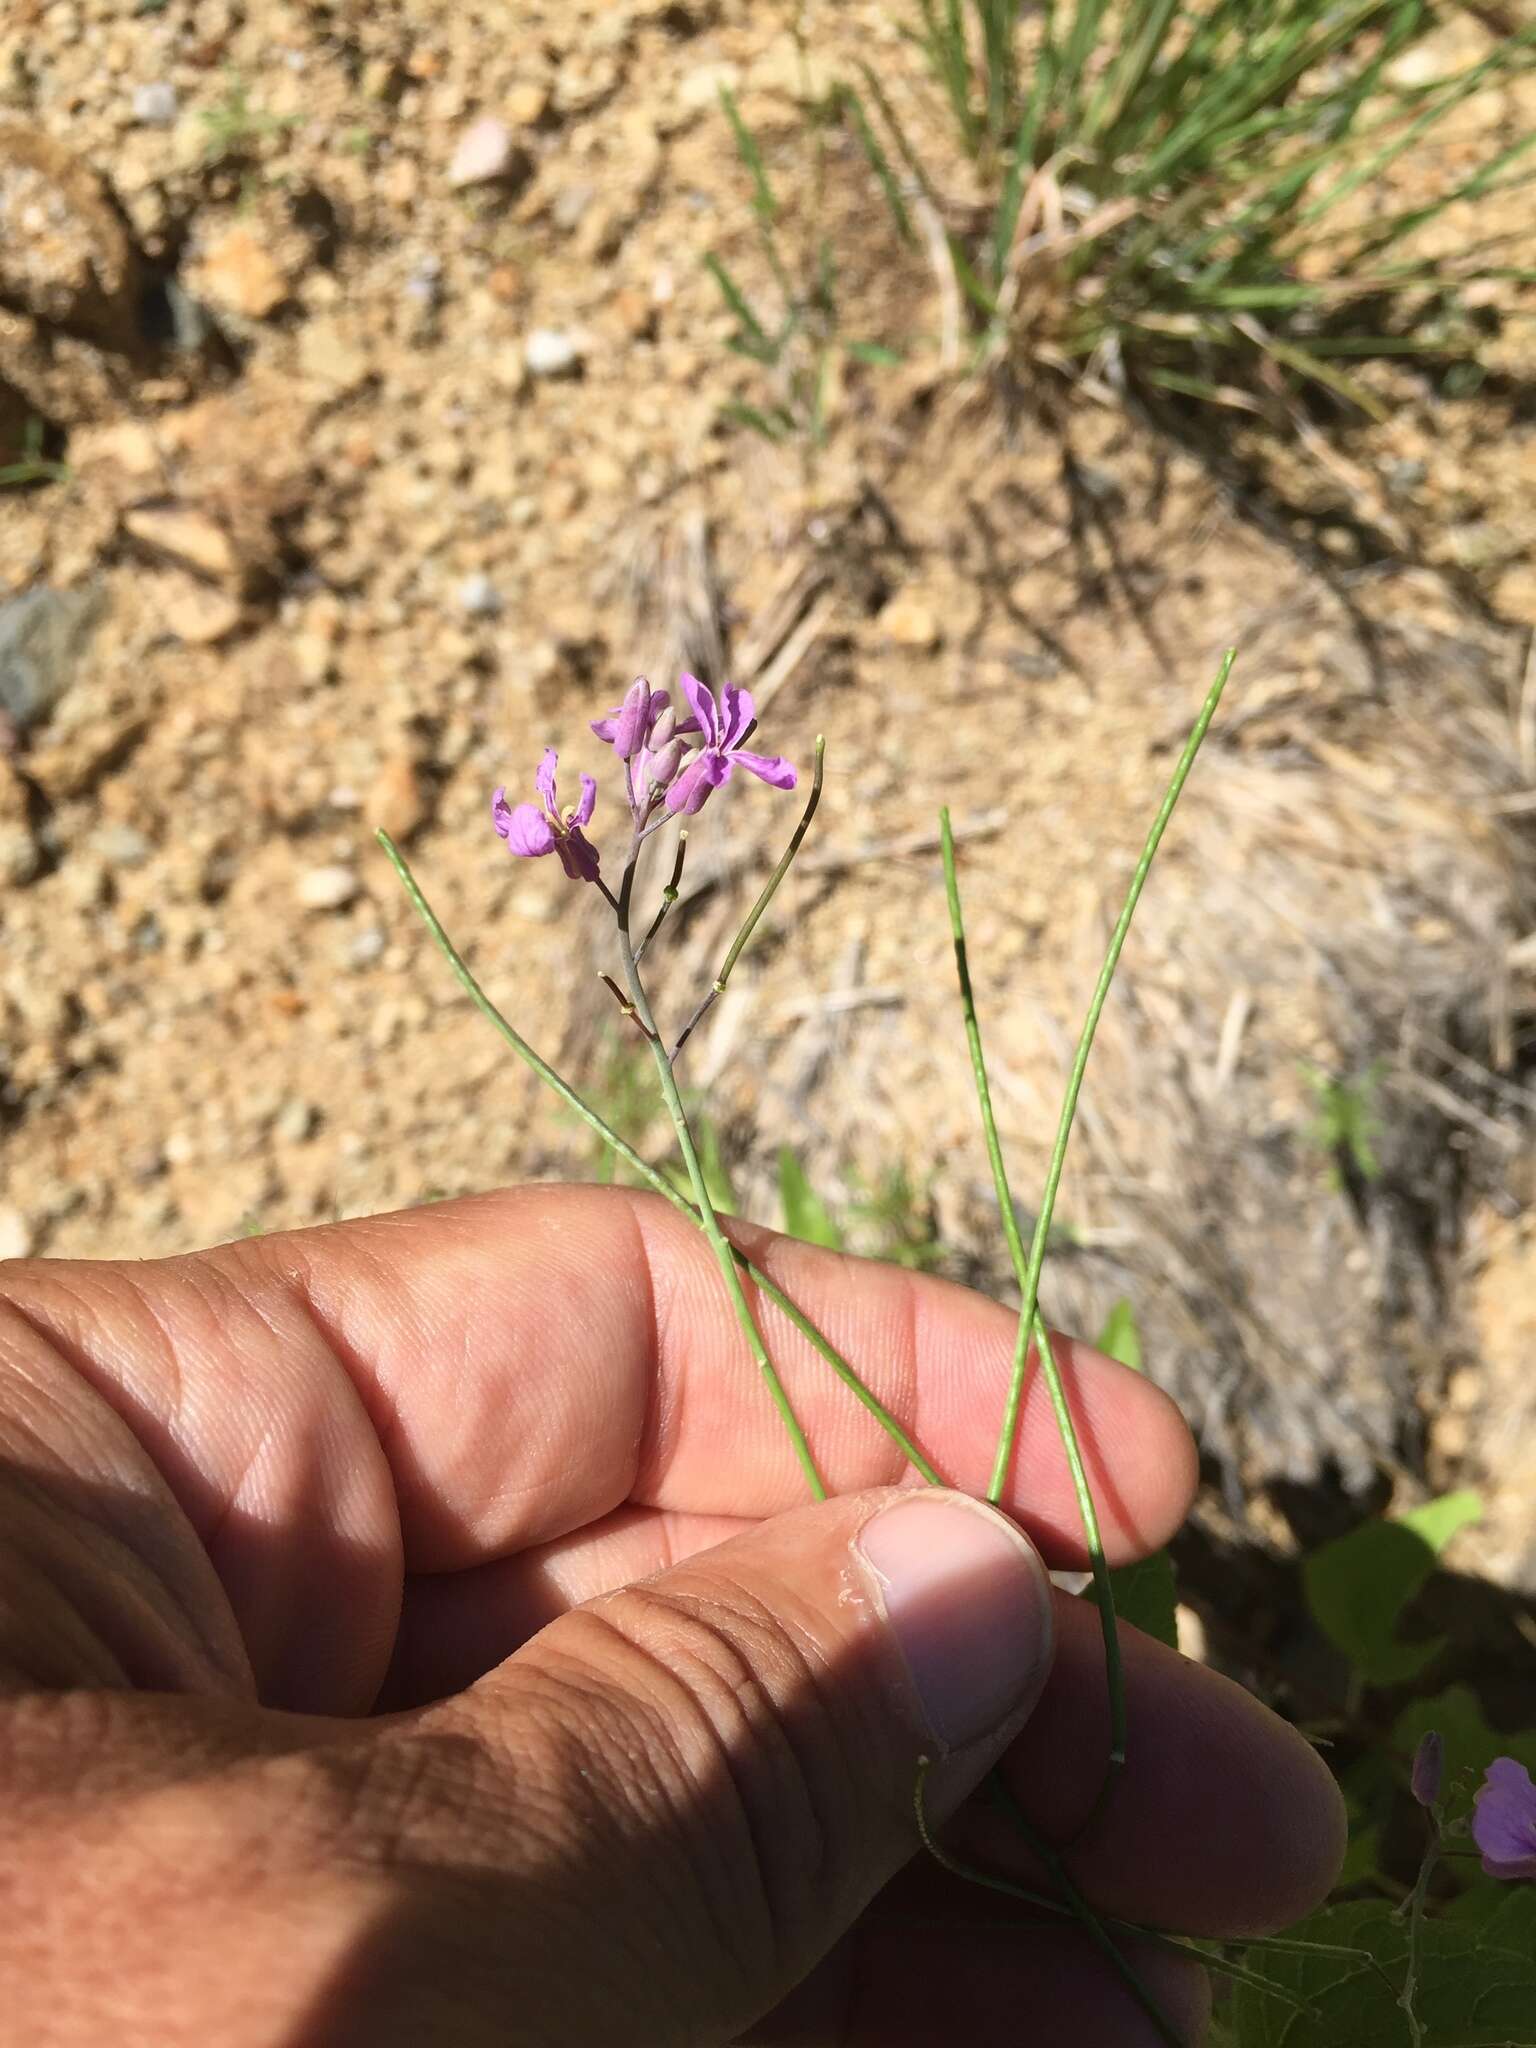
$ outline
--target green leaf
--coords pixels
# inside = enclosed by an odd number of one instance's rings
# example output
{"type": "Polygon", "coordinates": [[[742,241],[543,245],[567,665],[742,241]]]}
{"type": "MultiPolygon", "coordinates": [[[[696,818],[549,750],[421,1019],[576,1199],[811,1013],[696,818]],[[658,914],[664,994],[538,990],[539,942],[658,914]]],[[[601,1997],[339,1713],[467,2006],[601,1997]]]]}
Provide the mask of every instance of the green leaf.
{"type": "Polygon", "coordinates": [[[1442,1641],[1399,1643],[1396,1630],[1403,1610],[1427,1580],[1446,1541],[1482,1511],[1475,1494],[1449,1495],[1399,1519],[1370,1521],[1303,1560],[1303,1582],[1308,1605],[1319,1626],[1367,1683],[1385,1685],[1405,1681],[1430,1663],[1442,1647],[1442,1641]]]}
{"type": "Polygon", "coordinates": [[[1137,1372],[1143,1371],[1141,1340],[1133,1309],[1127,1299],[1121,1298],[1112,1307],[1097,1340],[1097,1348],[1106,1355],[1137,1372]]]}
{"type": "Polygon", "coordinates": [[[884,367],[899,366],[905,359],[901,351],[883,344],[856,340],[844,344],[845,353],[855,360],[874,366],[884,367]]]}
{"type": "MultiPolygon", "coordinates": [[[[1262,1957],[1264,1974],[1311,2009],[1298,2012],[1245,1983],[1237,1986],[1230,2009],[1234,2033],[1244,2048],[1405,2048],[1412,2037],[1400,1999],[1406,1972],[1409,1935],[1407,1922],[1380,1900],[1328,1907],[1287,1932],[1287,1940],[1351,1944],[1368,1952],[1359,1959],[1302,1950],[1268,1951],[1262,1957]]],[[[1479,1925],[1444,1917],[1425,1920],[1420,1929],[1416,2011],[1420,2048],[1510,2048],[1536,2039],[1536,1961],[1518,1913],[1505,1923],[1496,1915],[1479,1925]]]]}
{"type": "Polygon", "coordinates": [[[769,441],[782,442],[792,430],[793,422],[782,416],[771,417],[758,408],[739,401],[729,401],[721,407],[721,416],[756,433],[769,441]]]}
{"type": "Polygon", "coordinates": [[[784,1229],[789,1235],[809,1243],[837,1250],[844,1249],[845,1238],[841,1227],[813,1188],[798,1157],[788,1145],[782,1145],[778,1157],[779,1190],[784,1229]]]}
{"type": "Polygon", "coordinates": [[[1453,1685],[1429,1697],[1412,1700],[1399,1714],[1392,1728],[1391,1746],[1400,1759],[1404,1775],[1423,1735],[1433,1729],[1443,1740],[1447,1784],[1468,1794],[1497,1755],[1512,1756],[1536,1774],[1536,1732],[1500,1733],[1488,1724],[1477,1696],[1467,1685],[1453,1685]]]}
{"type": "Polygon", "coordinates": [[[765,225],[775,220],[778,210],[758,144],[741,114],[735,98],[727,88],[721,87],[719,96],[731,126],[739,155],[751,178],[753,186],[753,209],[765,225]]]}
{"type": "MultiPolygon", "coordinates": [[[[1112,1569],[1109,1574],[1117,1617],[1176,1650],[1178,1646],[1176,1613],[1177,1605],[1176,1577],[1170,1553],[1159,1550],[1135,1564],[1112,1569]]],[[[1082,1596],[1097,1606],[1096,1589],[1090,1585],[1082,1596]]]]}
{"type": "Polygon", "coordinates": [[[1400,1525],[1410,1529],[1427,1543],[1438,1557],[1450,1540],[1464,1528],[1475,1524],[1483,1515],[1483,1504],[1477,1491],[1464,1489],[1434,1499],[1395,1518],[1400,1525]]]}

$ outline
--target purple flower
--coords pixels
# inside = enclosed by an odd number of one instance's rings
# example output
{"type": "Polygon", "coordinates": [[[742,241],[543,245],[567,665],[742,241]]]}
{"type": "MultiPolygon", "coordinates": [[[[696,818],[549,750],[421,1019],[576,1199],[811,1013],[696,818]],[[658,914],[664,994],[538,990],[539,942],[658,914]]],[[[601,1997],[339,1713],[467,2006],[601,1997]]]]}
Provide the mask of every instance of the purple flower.
{"type": "Polygon", "coordinates": [[[750,692],[725,683],[717,695],[689,673],[680,676],[680,687],[688,702],[702,737],[702,747],[684,764],[666,791],[666,805],[673,813],[696,814],[713,790],[727,782],[737,764],[771,785],[783,789],[794,788],[797,778],[795,768],[781,757],[766,757],[747,750],[743,744],[755,724],[755,708],[750,692]]]}
{"type": "Polygon", "coordinates": [[[1474,1796],[1472,1835],[1481,1853],[1483,1872],[1498,1879],[1536,1881],[1536,1787],[1527,1768],[1510,1757],[1499,1757],[1488,1767],[1483,1784],[1474,1796]]]}
{"type": "Polygon", "coordinates": [[[558,809],[556,789],[557,751],[549,747],[545,752],[534,781],[543,804],[523,803],[511,808],[501,787],[494,792],[492,808],[494,828],[515,856],[536,858],[556,851],[568,878],[595,882],[599,872],[599,854],[580,830],[592,818],[597,786],[592,775],[581,774],[581,801],[563,813],[558,809]]]}

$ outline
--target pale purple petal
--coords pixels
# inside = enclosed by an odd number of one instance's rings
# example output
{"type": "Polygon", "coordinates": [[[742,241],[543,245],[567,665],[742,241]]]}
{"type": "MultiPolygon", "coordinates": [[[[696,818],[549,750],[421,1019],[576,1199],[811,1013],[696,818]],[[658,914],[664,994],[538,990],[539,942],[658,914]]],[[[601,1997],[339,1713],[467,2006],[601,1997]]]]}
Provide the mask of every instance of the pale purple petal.
{"type": "Polygon", "coordinates": [[[612,742],[619,759],[630,760],[643,746],[652,721],[651,710],[652,695],[647,678],[639,677],[632,684],[615,715],[612,742]]]}
{"type": "Polygon", "coordinates": [[[719,697],[721,712],[721,728],[720,745],[727,751],[733,751],[746,736],[755,719],[755,703],[749,691],[728,683],[721,686],[719,697]]]}
{"type": "Polygon", "coordinates": [[[619,705],[603,718],[589,722],[589,729],[598,737],[606,743],[613,744],[616,738],[619,720],[625,707],[619,705]]]}
{"type": "Polygon", "coordinates": [[[507,838],[511,814],[511,808],[506,801],[505,787],[498,787],[493,794],[491,810],[494,828],[503,839],[507,838]]]}
{"type": "Polygon", "coordinates": [[[1475,1794],[1471,1833],[1481,1854],[1484,1873],[1503,1880],[1536,1880],[1536,1787],[1527,1768],[1512,1758],[1499,1757],[1488,1766],[1484,1783],[1475,1794]]]}
{"type": "Polygon", "coordinates": [[[782,789],[793,789],[797,782],[797,772],[794,766],[782,757],[766,757],[737,747],[732,751],[729,758],[765,782],[782,789]]]}
{"type": "Polygon", "coordinates": [[[596,778],[583,772],[580,777],[581,789],[581,797],[572,814],[570,822],[573,827],[585,826],[592,817],[597,790],[596,778]]]}
{"type": "Polygon", "coordinates": [[[679,686],[690,707],[706,745],[712,746],[719,743],[720,723],[715,699],[709,689],[690,673],[684,672],[679,677],[679,686]]]}
{"type": "Polygon", "coordinates": [[[595,881],[599,873],[599,854],[578,828],[573,828],[555,842],[566,876],[574,880],[595,881]]]}
{"type": "Polygon", "coordinates": [[[556,785],[557,752],[553,747],[546,749],[535,777],[536,788],[551,812],[557,812],[556,785]]]}
{"type": "Polygon", "coordinates": [[[690,815],[697,813],[713,790],[729,780],[731,769],[729,760],[713,751],[700,754],[682,771],[668,789],[665,801],[670,812],[690,815]]]}
{"type": "MultiPolygon", "coordinates": [[[[547,817],[539,806],[523,802],[510,811],[503,835],[511,852],[521,857],[538,857],[547,854],[556,847],[556,837],[547,817]]],[[[503,828],[498,821],[499,832],[503,828]]]]}

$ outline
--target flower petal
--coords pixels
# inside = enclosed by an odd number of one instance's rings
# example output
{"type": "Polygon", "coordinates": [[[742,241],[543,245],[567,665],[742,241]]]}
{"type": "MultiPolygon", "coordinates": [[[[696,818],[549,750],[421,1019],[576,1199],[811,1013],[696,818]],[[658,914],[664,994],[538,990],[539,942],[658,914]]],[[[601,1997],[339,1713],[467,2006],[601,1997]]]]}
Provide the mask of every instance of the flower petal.
{"type": "Polygon", "coordinates": [[[739,742],[745,738],[756,717],[754,699],[749,691],[728,683],[722,685],[720,693],[721,719],[721,746],[728,751],[734,750],[739,742]]]}
{"type": "Polygon", "coordinates": [[[691,815],[697,813],[714,789],[730,779],[731,767],[730,761],[716,752],[706,751],[685,767],[668,788],[665,801],[669,812],[691,815]]]}
{"type": "Polygon", "coordinates": [[[548,809],[552,813],[557,811],[556,786],[557,751],[552,747],[546,749],[535,777],[536,786],[548,809]]]}
{"type": "Polygon", "coordinates": [[[494,828],[503,839],[507,838],[511,813],[511,808],[506,801],[505,787],[498,787],[493,794],[491,809],[494,828]]]}
{"type": "Polygon", "coordinates": [[[770,785],[783,789],[795,788],[798,779],[795,767],[782,757],[766,757],[737,747],[730,755],[730,759],[770,785]]]}
{"type": "Polygon", "coordinates": [[[589,722],[589,729],[605,743],[613,744],[616,738],[619,720],[624,708],[622,704],[614,707],[604,718],[589,722]]]}
{"type": "Polygon", "coordinates": [[[580,777],[581,789],[581,797],[572,814],[569,822],[572,827],[580,827],[588,823],[592,817],[597,790],[596,778],[583,772],[580,777]]]}
{"type": "Polygon", "coordinates": [[[720,720],[714,696],[706,686],[690,673],[684,672],[679,677],[679,685],[707,746],[719,744],[720,720]]]}
{"type": "Polygon", "coordinates": [[[578,828],[573,828],[556,840],[556,846],[564,871],[568,878],[580,881],[595,881],[599,873],[599,854],[578,828]]]}
{"type": "Polygon", "coordinates": [[[556,845],[555,834],[546,815],[539,806],[524,802],[511,810],[506,819],[505,830],[499,819],[496,827],[506,841],[510,852],[521,857],[538,857],[549,853],[556,845]]]}
{"type": "Polygon", "coordinates": [[[1475,1795],[1472,1831],[1487,1874],[1502,1879],[1536,1879],[1536,1787],[1527,1768],[1512,1758],[1499,1757],[1488,1766],[1484,1782],[1475,1795]]]}

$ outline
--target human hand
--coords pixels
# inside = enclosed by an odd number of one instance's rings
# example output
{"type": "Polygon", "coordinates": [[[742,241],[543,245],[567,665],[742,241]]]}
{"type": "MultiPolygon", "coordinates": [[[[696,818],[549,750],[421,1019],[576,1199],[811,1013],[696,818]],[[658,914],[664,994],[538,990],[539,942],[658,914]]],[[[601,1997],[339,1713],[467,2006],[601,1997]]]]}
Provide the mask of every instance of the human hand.
{"type": "MultiPolygon", "coordinates": [[[[917,1756],[934,1755],[928,1808],[953,1840],[987,1824],[969,1796],[997,1760],[1038,1828],[1066,1840],[1094,1800],[1108,1740],[1102,1654],[1093,1610],[1048,1590],[1032,1552],[998,1516],[946,1494],[896,1494],[897,1453],[819,1360],[768,1310],[763,1325],[836,1499],[800,1507],[802,1479],[697,1231],[652,1197],[576,1189],[508,1192],[146,1264],[33,1261],[0,1268],[0,1953],[11,2038],[28,2043],[367,2047],[700,2048],[741,2038],[779,2048],[1142,2042],[1149,2025],[1077,1933],[1039,1924],[917,1853],[911,1802],[917,1756]]],[[[1343,1845],[1339,1797],[1307,1745],[1238,1688],[1126,1629],[1130,1756],[1110,1805],[1070,1858],[1077,1880],[1101,1911],[1198,1935],[1237,1935],[1285,1923],[1324,1893],[1343,1845]]],[[[732,1233],[829,1334],[956,1485],[980,1487],[988,1467],[1015,1318],[968,1291],[733,1226],[732,1233]]],[[[1193,1446],[1171,1403],[1138,1376],[1068,1342],[1059,1347],[1112,1561],[1156,1547],[1182,1519],[1196,1479],[1193,1446]]],[[[1007,1509],[1050,1566],[1084,1563],[1072,1492],[1038,1378],[1029,1388],[1007,1509]]],[[[1203,2026],[1205,1982],[1184,1959],[1140,1948],[1135,1962],[1190,2041],[1203,2026]]]]}

